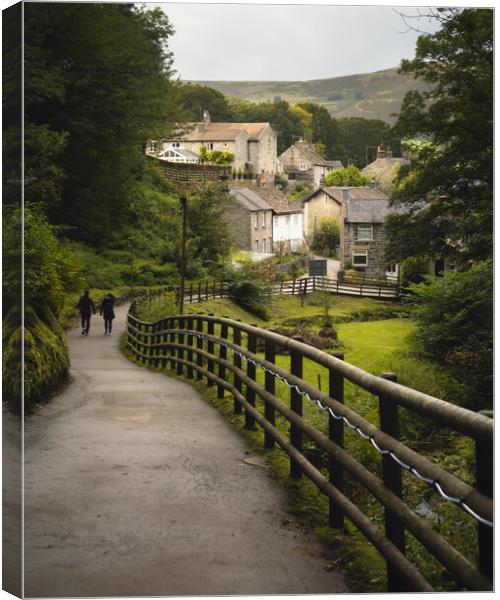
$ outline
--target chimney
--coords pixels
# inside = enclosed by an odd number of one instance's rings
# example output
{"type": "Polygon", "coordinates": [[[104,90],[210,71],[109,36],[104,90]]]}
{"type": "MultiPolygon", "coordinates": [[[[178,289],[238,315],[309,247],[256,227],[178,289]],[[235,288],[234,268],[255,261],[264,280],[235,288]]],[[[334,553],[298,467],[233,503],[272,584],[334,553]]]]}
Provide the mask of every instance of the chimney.
{"type": "Polygon", "coordinates": [[[391,147],[388,147],[386,153],[385,158],[390,159],[394,158],[393,157],[393,153],[391,147]]]}
{"type": "Polygon", "coordinates": [[[211,121],[210,115],[208,110],[205,109],[203,112],[202,119],[199,129],[202,132],[206,132],[211,121]]]}
{"type": "Polygon", "coordinates": [[[377,148],[377,159],[381,158],[385,158],[385,153],[383,145],[384,144],[380,144],[377,148]]]}

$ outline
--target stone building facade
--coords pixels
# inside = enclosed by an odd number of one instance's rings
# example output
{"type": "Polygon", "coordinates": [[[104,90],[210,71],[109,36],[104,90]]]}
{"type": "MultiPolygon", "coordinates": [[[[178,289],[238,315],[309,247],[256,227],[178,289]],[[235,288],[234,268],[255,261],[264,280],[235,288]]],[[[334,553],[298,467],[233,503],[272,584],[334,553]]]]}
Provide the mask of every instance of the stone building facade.
{"type": "Polygon", "coordinates": [[[253,190],[246,188],[234,188],[229,191],[229,201],[225,208],[225,214],[237,246],[240,249],[261,254],[270,254],[273,250],[273,209],[253,190]]]}
{"type": "Polygon", "coordinates": [[[279,157],[284,172],[286,173],[289,180],[306,181],[312,183],[315,187],[319,187],[327,174],[336,169],[342,168],[342,163],[339,161],[329,161],[320,156],[314,149],[314,144],[299,140],[282,153],[279,157]]]}
{"type": "Polygon", "coordinates": [[[304,217],[307,239],[311,240],[314,235],[314,231],[323,218],[335,218],[339,224],[340,241],[338,251],[338,257],[344,269],[353,269],[368,274],[384,277],[388,273],[393,274],[397,273],[397,266],[389,266],[385,264],[384,257],[385,236],[384,227],[384,222],[386,218],[392,211],[389,205],[389,199],[383,192],[367,187],[322,187],[302,199],[304,206],[304,217]]]}
{"type": "Polygon", "coordinates": [[[277,134],[269,123],[233,123],[211,122],[209,114],[205,111],[203,121],[199,123],[191,123],[188,129],[173,138],[159,142],[149,142],[147,151],[151,153],[153,148],[160,153],[173,149],[185,149],[199,156],[203,145],[208,152],[213,150],[229,152],[235,156],[231,168],[240,170],[249,169],[255,174],[272,177],[277,173],[280,166],[277,156],[277,134]]]}

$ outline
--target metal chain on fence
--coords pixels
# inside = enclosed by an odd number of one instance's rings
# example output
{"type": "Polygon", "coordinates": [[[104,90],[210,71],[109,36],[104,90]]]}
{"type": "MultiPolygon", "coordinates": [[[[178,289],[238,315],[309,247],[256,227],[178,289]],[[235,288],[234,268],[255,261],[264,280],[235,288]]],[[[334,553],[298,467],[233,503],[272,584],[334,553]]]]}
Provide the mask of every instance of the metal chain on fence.
{"type": "Polygon", "coordinates": [[[266,373],[270,374],[282,381],[291,389],[293,389],[302,396],[319,407],[321,411],[328,411],[331,416],[336,420],[341,420],[350,428],[363,438],[369,441],[378,452],[383,455],[387,455],[399,465],[418,479],[432,487],[440,494],[442,498],[459,506],[475,519],[479,522],[489,527],[493,527],[493,523],[477,514],[474,510],[467,505],[463,498],[454,497],[447,494],[442,488],[438,480],[433,480],[422,475],[413,465],[405,463],[392,450],[381,448],[372,436],[367,434],[358,426],[353,424],[344,416],[336,414],[331,407],[323,405],[320,399],[316,398],[312,398],[308,392],[303,390],[298,386],[289,382],[286,377],[247,356],[242,352],[235,349],[231,346],[212,336],[198,332],[189,332],[200,339],[209,339],[215,342],[239,356],[246,361],[260,368],[266,373]]]}

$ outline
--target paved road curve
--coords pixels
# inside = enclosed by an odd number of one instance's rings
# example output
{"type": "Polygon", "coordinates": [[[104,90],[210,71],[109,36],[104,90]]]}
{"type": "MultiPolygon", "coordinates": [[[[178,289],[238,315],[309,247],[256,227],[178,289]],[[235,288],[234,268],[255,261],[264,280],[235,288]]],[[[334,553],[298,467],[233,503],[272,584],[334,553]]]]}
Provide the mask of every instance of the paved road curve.
{"type": "Polygon", "coordinates": [[[102,319],[94,317],[89,337],[81,337],[75,328],[68,335],[72,365],[72,384],[28,421],[26,429],[25,508],[25,594],[29,597],[47,596],[204,595],[332,593],[346,591],[340,574],[330,571],[319,544],[289,519],[286,498],[264,466],[254,465],[242,440],[190,386],[140,368],[124,358],[118,350],[118,337],[125,324],[125,309],[119,307],[112,337],[103,336],[102,319]]]}

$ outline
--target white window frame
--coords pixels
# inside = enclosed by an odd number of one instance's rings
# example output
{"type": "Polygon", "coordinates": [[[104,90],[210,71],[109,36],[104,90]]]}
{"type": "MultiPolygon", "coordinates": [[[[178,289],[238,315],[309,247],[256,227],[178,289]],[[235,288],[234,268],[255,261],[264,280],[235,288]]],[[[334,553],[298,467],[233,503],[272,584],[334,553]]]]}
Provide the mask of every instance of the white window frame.
{"type": "Polygon", "coordinates": [[[174,148],[180,148],[180,142],[172,142],[171,147],[174,148]]]}
{"type": "Polygon", "coordinates": [[[293,225],[298,225],[299,223],[299,215],[294,213],[292,219],[293,225]]]}
{"type": "Polygon", "coordinates": [[[257,212],[253,213],[254,221],[254,229],[258,229],[259,219],[259,214],[260,213],[257,212]]]}
{"type": "Polygon", "coordinates": [[[215,145],[211,142],[209,142],[205,144],[206,150],[208,151],[212,151],[214,146],[215,145]]]}
{"type": "Polygon", "coordinates": [[[360,241],[373,241],[373,224],[367,223],[360,223],[357,227],[357,240],[360,241]],[[364,230],[364,235],[361,234],[362,227],[364,230]],[[368,230],[369,227],[369,232],[368,230]]]}
{"type": "Polygon", "coordinates": [[[306,163],[299,163],[299,169],[300,171],[304,171],[308,168],[306,163]]]}
{"type": "Polygon", "coordinates": [[[158,142],[154,140],[150,140],[148,144],[148,151],[151,152],[156,153],[158,150],[158,142]]]}
{"type": "Polygon", "coordinates": [[[266,227],[266,213],[264,210],[261,214],[261,225],[262,229],[265,229],[266,227]]]}
{"type": "Polygon", "coordinates": [[[352,263],[353,267],[366,267],[368,264],[368,251],[366,250],[354,250],[352,253],[352,263]],[[356,262],[356,258],[361,258],[364,257],[364,262],[356,262]]]}

